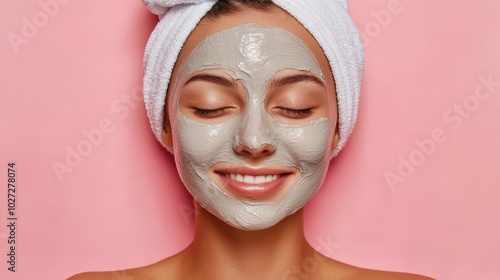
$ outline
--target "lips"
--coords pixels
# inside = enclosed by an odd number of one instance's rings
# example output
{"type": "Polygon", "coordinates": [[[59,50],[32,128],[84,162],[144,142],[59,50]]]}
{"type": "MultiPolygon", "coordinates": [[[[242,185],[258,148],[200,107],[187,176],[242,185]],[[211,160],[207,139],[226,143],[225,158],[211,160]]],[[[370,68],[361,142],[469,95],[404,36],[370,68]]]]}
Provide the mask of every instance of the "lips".
{"type": "Polygon", "coordinates": [[[231,170],[219,170],[215,171],[225,188],[239,196],[251,198],[262,198],[271,196],[279,190],[284,184],[287,178],[293,173],[287,170],[261,169],[235,168],[231,170]]]}
{"type": "Polygon", "coordinates": [[[280,175],[262,175],[256,176],[248,175],[236,174],[230,173],[232,174],[226,173],[225,175],[226,177],[239,182],[250,184],[257,184],[268,183],[278,179],[280,175]]]}

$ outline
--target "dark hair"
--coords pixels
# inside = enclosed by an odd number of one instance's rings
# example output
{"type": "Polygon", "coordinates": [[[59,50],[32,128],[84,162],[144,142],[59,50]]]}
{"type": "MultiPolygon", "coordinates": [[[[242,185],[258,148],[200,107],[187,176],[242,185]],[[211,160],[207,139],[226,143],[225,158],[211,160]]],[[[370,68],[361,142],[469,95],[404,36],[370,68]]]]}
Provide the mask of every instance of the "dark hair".
{"type": "Polygon", "coordinates": [[[243,7],[249,8],[261,11],[268,11],[275,6],[272,0],[219,0],[205,16],[208,19],[214,20],[223,15],[239,12],[241,11],[243,7]]]}

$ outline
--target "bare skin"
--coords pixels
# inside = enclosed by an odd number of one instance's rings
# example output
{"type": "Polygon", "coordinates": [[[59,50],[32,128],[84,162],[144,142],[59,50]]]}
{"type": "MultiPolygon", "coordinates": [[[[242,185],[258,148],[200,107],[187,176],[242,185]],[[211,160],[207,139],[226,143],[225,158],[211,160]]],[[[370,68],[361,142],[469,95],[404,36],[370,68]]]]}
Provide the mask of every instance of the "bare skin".
{"type": "MultiPolygon", "coordinates": [[[[258,231],[243,231],[235,228],[220,220],[195,203],[196,211],[194,240],[186,249],[173,256],[148,266],[120,271],[82,273],[68,279],[73,280],[124,280],[129,279],[160,280],[172,279],[235,280],[277,280],[284,279],[297,280],[301,279],[322,280],[378,280],[432,280],[432,278],[412,274],[371,270],[352,266],[326,257],[310,246],[304,237],[302,209],[272,227],[258,231]],[[306,270],[303,265],[307,259],[310,268],[306,270]]],[[[275,26],[284,28],[303,40],[315,55],[324,73],[331,73],[328,61],[319,45],[303,26],[287,13],[277,7],[267,12],[247,10],[242,13],[224,15],[215,21],[202,20],[187,40],[177,60],[182,62],[199,42],[207,36],[239,24],[252,23],[263,26],[275,26]]],[[[327,102],[336,106],[334,81],[331,75],[326,75],[326,87],[332,98],[327,102]]],[[[258,161],[269,154],[255,150],[250,153],[240,153],[249,162],[258,161]]],[[[169,121],[167,119],[162,141],[168,146],[172,146],[169,121]]],[[[180,63],[176,63],[171,83],[174,85],[180,63]]],[[[327,110],[330,118],[336,118],[336,110],[327,110]]],[[[338,144],[338,133],[332,141],[332,149],[338,144]]]]}
{"type": "Polygon", "coordinates": [[[179,279],[194,280],[198,279],[211,280],[237,279],[246,280],[275,280],[279,279],[300,280],[304,279],[325,280],[431,280],[432,278],[411,274],[371,270],[352,266],[329,258],[316,251],[308,244],[303,235],[302,220],[302,210],[286,218],[275,226],[271,228],[255,232],[247,232],[238,230],[226,224],[199,207],[196,217],[195,240],[183,251],[171,257],[149,266],[121,271],[109,272],[94,272],[79,274],[68,279],[73,280],[120,280],[137,279],[152,280],[179,279]],[[301,267],[306,259],[315,261],[314,269],[305,270],[301,267]]]}

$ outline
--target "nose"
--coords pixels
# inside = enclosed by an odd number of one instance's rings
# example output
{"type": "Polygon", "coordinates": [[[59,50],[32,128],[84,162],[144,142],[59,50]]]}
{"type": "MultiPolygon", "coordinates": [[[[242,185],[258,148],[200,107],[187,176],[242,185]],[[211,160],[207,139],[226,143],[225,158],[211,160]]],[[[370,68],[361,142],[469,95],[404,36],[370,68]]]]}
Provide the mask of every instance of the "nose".
{"type": "Polygon", "coordinates": [[[266,143],[255,149],[254,149],[243,143],[234,148],[234,151],[238,154],[246,158],[250,158],[255,159],[262,158],[270,155],[275,151],[275,147],[273,145],[266,143]]]}
{"type": "Polygon", "coordinates": [[[252,106],[248,108],[247,113],[241,122],[239,130],[235,135],[235,142],[234,151],[238,154],[246,158],[250,158],[255,159],[265,157],[270,155],[275,151],[275,147],[272,143],[272,130],[269,121],[265,116],[265,114],[259,106],[252,106]]]}

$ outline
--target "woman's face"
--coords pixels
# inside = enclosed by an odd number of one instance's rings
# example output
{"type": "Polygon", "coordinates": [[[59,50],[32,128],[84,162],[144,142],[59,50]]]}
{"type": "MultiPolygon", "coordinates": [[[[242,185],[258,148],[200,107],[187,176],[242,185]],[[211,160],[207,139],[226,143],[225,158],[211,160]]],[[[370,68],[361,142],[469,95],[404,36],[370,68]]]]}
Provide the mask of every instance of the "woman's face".
{"type": "Polygon", "coordinates": [[[312,36],[288,14],[277,8],[270,12],[249,11],[242,14],[224,16],[214,21],[203,20],[193,32],[186,42],[175,67],[168,94],[168,118],[163,136],[166,145],[172,145],[178,171],[183,182],[199,204],[213,214],[234,227],[246,230],[258,230],[272,226],[301,208],[314,194],[321,184],[327,171],[331,152],[339,139],[335,131],[337,120],[337,109],[333,79],[326,57],[312,36]]]}

